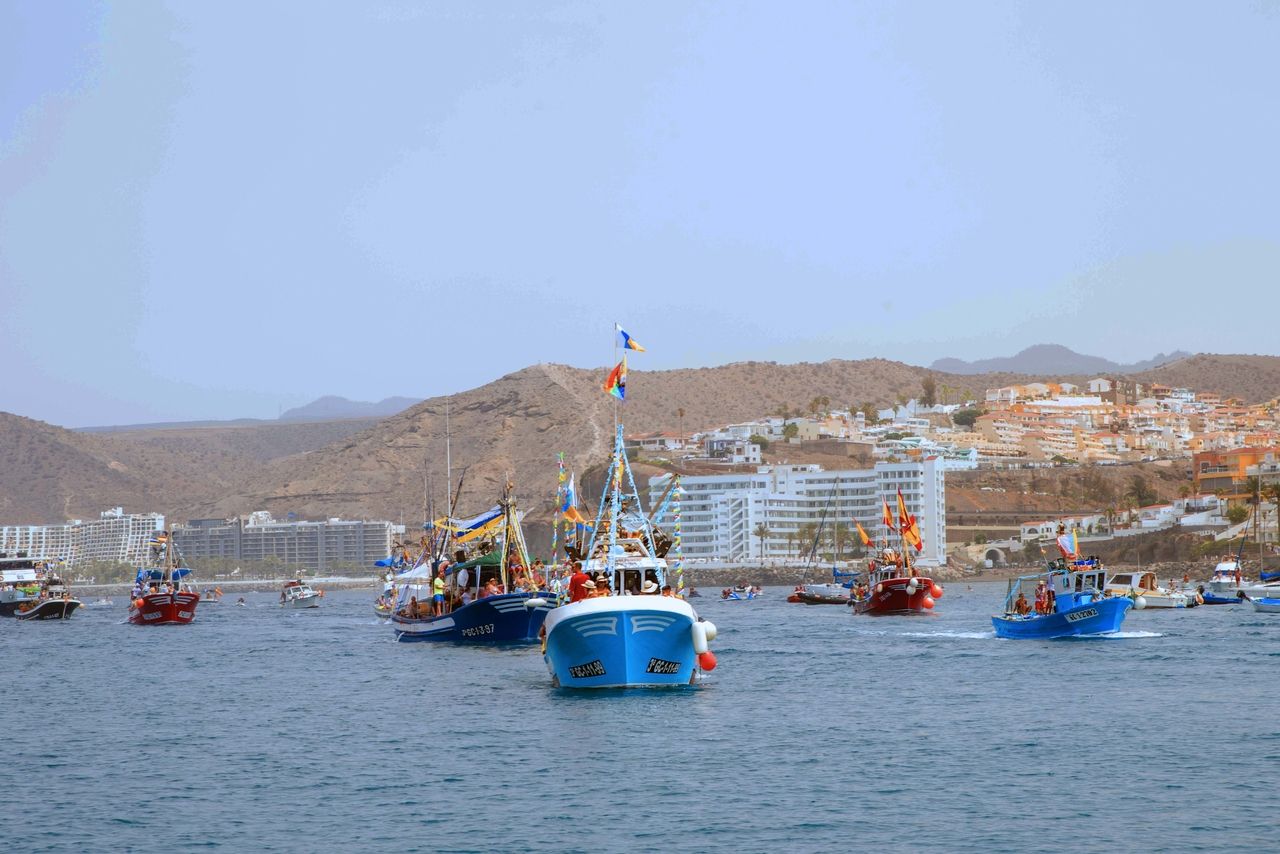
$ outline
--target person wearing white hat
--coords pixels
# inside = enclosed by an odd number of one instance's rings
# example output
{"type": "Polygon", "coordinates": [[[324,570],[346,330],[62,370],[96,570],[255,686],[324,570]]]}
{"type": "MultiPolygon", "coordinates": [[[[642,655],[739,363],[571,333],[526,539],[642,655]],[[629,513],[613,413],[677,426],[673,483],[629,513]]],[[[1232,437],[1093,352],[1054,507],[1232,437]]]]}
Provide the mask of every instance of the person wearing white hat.
{"type": "Polygon", "coordinates": [[[659,589],[657,584],[651,580],[645,580],[641,588],[641,595],[656,595],[659,589]]]}

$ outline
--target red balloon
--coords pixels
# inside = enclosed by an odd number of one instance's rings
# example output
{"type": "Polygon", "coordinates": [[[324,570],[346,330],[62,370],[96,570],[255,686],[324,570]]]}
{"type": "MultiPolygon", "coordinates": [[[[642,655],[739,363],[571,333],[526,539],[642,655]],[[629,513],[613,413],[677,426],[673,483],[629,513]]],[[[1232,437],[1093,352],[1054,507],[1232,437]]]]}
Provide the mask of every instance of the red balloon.
{"type": "Polygon", "coordinates": [[[717,665],[717,661],[714,655],[711,651],[703,652],[698,657],[700,667],[706,671],[711,671],[715,669],[717,665]]]}
{"type": "Polygon", "coordinates": [[[943,588],[935,582],[931,587],[931,594],[934,599],[941,598],[943,594],[943,588]]]}
{"type": "Polygon", "coordinates": [[[935,603],[933,598],[926,595],[922,602],[924,609],[931,609],[934,607],[935,603]]]}

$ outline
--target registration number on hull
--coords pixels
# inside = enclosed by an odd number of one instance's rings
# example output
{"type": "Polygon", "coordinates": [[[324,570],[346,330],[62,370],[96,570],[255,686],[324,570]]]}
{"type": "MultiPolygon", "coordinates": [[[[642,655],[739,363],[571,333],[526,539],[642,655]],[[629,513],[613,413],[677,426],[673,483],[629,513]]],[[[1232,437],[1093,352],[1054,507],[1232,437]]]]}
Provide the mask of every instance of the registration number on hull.
{"type": "Polygon", "coordinates": [[[495,629],[495,624],[484,624],[486,625],[477,626],[463,629],[461,633],[463,637],[469,637],[487,635],[493,634],[495,629]]]}
{"type": "Polygon", "coordinates": [[[1089,608],[1078,611],[1069,613],[1065,615],[1068,622],[1072,623],[1099,616],[1099,611],[1095,608],[1089,608]]]}
{"type": "Polygon", "coordinates": [[[596,660],[588,663],[569,667],[569,673],[573,678],[578,679],[602,676],[606,674],[605,668],[600,660],[596,660]]]}
{"type": "Polygon", "coordinates": [[[680,667],[680,663],[661,659],[656,657],[650,659],[646,671],[647,673],[664,675],[672,675],[678,673],[680,667]]]}

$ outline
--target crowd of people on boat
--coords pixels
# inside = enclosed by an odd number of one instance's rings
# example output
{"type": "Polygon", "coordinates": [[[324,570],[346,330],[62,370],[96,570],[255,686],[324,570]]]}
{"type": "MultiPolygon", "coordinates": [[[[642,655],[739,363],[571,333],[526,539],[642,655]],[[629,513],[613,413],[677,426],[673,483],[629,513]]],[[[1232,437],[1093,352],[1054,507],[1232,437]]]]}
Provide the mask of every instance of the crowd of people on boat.
{"type": "MultiPolygon", "coordinates": [[[[511,592],[536,592],[547,589],[546,573],[543,561],[536,560],[527,568],[516,559],[508,568],[510,584],[505,584],[499,574],[494,574],[481,584],[477,575],[474,585],[471,567],[462,566],[453,573],[453,578],[449,579],[451,564],[446,560],[440,563],[429,585],[415,585],[429,587],[429,596],[420,601],[416,595],[411,596],[407,602],[398,612],[400,616],[416,619],[422,619],[442,616],[474,601],[511,592]]],[[[383,596],[378,601],[394,607],[397,596],[383,596]]]]}

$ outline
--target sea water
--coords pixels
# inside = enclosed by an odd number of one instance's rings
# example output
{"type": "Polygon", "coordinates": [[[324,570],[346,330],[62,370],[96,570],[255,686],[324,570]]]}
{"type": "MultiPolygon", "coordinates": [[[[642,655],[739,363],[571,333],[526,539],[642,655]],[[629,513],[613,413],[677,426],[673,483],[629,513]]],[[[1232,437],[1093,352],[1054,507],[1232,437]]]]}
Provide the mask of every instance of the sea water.
{"type": "Polygon", "coordinates": [[[1247,605],[1130,613],[1122,638],[1041,642],[994,639],[989,617],[1002,598],[1004,585],[952,583],[932,614],[913,617],[854,617],[846,607],[785,604],[782,588],[754,601],[692,600],[718,627],[718,668],[696,689],[584,692],[554,689],[536,647],[494,649],[395,643],[391,628],[372,614],[373,591],[331,592],[314,611],[283,611],[272,594],[247,594],[248,607],[203,604],[190,627],[139,627],[123,624],[124,607],[85,607],[68,622],[0,621],[5,680],[0,697],[0,828],[11,851],[636,851],[955,851],[1254,850],[1275,848],[1280,749],[1280,615],[1255,614],[1247,605]]]}

